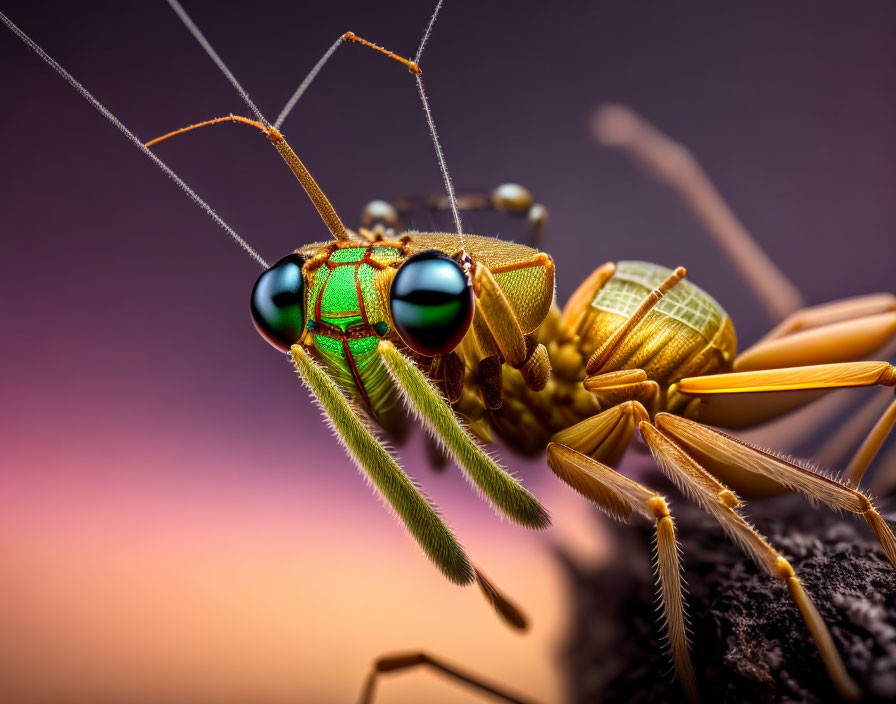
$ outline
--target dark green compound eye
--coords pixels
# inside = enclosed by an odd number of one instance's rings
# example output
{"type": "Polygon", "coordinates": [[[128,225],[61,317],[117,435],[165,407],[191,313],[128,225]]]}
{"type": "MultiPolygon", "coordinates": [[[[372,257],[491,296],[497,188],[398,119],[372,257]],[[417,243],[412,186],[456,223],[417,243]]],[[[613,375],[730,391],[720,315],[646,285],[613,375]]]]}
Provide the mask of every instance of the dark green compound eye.
{"type": "Polygon", "coordinates": [[[406,345],[416,352],[428,356],[446,354],[454,349],[469,329],[474,310],[473,293],[471,282],[459,263],[439,251],[429,250],[414,255],[407,259],[398,270],[392,283],[390,294],[390,308],[396,330],[406,345]]]}
{"type": "Polygon", "coordinates": [[[250,304],[251,315],[254,325],[263,338],[276,348],[285,352],[302,337],[304,330],[304,302],[302,268],[304,260],[300,255],[293,253],[281,259],[259,277],[253,288],[250,304]]]}

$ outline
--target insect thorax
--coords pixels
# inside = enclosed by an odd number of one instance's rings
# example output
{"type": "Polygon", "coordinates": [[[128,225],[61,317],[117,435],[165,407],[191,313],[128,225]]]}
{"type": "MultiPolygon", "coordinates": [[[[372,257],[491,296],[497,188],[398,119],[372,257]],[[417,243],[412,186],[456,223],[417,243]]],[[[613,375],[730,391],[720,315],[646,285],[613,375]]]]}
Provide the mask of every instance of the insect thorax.
{"type": "MultiPolygon", "coordinates": [[[[735,331],[728,315],[715,299],[686,278],[680,282],[663,297],[613,355],[605,366],[604,371],[641,368],[653,379],[665,385],[684,377],[729,370],[736,351],[735,331]]],[[[635,311],[646,296],[672,273],[670,269],[650,263],[637,261],[622,261],[617,263],[613,276],[597,293],[591,304],[596,313],[592,330],[595,347],[599,346],[617,327],[635,311]]]]}

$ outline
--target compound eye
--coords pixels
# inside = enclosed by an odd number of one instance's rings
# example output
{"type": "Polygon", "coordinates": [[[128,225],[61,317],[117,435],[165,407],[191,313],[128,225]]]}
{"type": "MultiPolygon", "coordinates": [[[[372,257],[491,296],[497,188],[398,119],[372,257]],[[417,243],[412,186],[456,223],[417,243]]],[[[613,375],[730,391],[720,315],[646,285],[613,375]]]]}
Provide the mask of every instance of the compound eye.
{"type": "Polygon", "coordinates": [[[302,337],[304,330],[304,302],[302,268],[305,260],[298,254],[293,253],[285,257],[261,274],[253,287],[250,304],[251,315],[254,325],[263,338],[276,348],[285,352],[302,337]]]}
{"type": "Polygon", "coordinates": [[[469,329],[474,310],[472,285],[460,264],[443,253],[435,250],[428,250],[414,255],[407,259],[398,270],[392,282],[390,294],[390,309],[396,330],[406,345],[416,352],[428,356],[434,356],[448,353],[456,347],[469,329]]]}

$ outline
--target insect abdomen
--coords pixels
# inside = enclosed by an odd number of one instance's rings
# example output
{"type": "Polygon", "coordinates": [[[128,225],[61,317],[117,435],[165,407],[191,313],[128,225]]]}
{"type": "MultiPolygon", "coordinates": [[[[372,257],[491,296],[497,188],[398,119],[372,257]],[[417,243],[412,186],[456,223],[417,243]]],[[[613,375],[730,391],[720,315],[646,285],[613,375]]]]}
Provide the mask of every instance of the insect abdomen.
{"type": "MultiPolygon", "coordinates": [[[[696,285],[686,279],[680,282],[661,299],[607,362],[603,370],[643,369],[650,378],[662,384],[670,384],[684,376],[711,373],[729,369],[736,352],[736,337],[729,317],[715,299],[696,285]]],[[[671,269],[650,263],[637,261],[620,261],[611,279],[597,292],[592,302],[594,317],[589,337],[595,348],[634,312],[647,295],[671,274],[671,269]]]]}

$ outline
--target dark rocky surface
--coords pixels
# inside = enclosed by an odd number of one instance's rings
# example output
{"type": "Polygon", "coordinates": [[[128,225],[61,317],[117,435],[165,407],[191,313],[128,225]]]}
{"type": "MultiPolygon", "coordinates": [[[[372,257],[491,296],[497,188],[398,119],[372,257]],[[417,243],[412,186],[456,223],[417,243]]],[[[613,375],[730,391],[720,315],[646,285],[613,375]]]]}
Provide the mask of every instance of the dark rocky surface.
{"type": "MultiPolygon", "coordinates": [[[[692,657],[704,702],[832,702],[839,701],[806,628],[782,584],[768,576],[724,537],[717,523],[680,497],[672,505],[682,546],[692,637],[692,657]]],[[[840,516],[822,507],[814,510],[803,498],[791,496],[748,504],[747,513],[753,522],[793,566],[828,625],[850,673],[871,702],[896,701],[896,574],[861,517],[840,516]]],[[[650,559],[654,531],[648,522],[635,520],[631,526],[615,524],[611,532],[619,541],[614,558],[601,568],[583,569],[560,553],[569,576],[574,619],[562,661],[567,664],[573,702],[671,702],[683,700],[672,675],[670,660],[663,654],[650,559]]]]}

